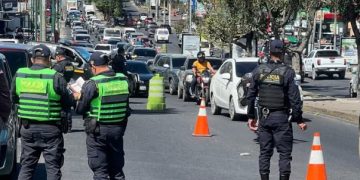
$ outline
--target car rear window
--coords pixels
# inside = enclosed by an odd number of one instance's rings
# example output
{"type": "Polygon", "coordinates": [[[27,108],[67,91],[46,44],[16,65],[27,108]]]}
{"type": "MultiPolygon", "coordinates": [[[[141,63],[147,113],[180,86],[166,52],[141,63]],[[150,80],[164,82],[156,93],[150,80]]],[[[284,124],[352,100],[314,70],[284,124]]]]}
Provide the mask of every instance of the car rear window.
{"type": "Polygon", "coordinates": [[[110,50],[110,46],[103,46],[99,45],[95,47],[95,50],[110,50]]]}
{"type": "Polygon", "coordinates": [[[8,51],[0,50],[1,53],[5,55],[5,56],[8,61],[11,71],[12,75],[15,75],[16,71],[20,68],[25,67],[27,67],[27,56],[25,52],[23,51],[8,51]]]}
{"type": "Polygon", "coordinates": [[[173,68],[178,69],[182,66],[184,65],[186,58],[185,57],[183,58],[173,58],[172,60],[172,64],[173,68]]]}
{"type": "Polygon", "coordinates": [[[75,40],[80,41],[90,41],[90,37],[88,36],[77,36],[76,35],[75,40]]]}
{"type": "Polygon", "coordinates": [[[160,30],[159,29],[158,34],[162,34],[166,35],[170,33],[166,30],[160,30]]]}
{"type": "Polygon", "coordinates": [[[135,49],[133,54],[139,56],[154,57],[155,57],[157,53],[156,50],[150,49],[135,49]]]}
{"type": "Polygon", "coordinates": [[[151,74],[151,73],[146,64],[142,63],[134,63],[128,62],[130,63],[126,63],[126,69],[131,72],[133,73],[144,74],[151,74]]]}
{"type": "Polygon", "coordinates": [[[258,63],[256,62],[236,62],[236,74],[238,77],[242,77],[243,76],[247,73],[249,73],[253,71],[258,65],[258,63]]]}
{"type": "Polygon", "coordinates": [[[339,56],[339,53],[336,51],[318,51],[316,55],[316,57],[335,57],[339,56]]]}

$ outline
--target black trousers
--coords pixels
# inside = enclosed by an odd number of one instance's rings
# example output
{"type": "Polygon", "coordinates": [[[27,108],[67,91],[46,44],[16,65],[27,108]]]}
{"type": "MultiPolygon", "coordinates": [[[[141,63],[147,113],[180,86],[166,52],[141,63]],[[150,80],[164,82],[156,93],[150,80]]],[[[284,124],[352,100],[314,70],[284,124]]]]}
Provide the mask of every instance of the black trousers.
{"type": "Polygon", "coordinates": [[[197,82],[197,76],[194,76],[191,82],[191,84],[189,90],[191,94],[194,94],[195,92],[195,90],[197,82]]]}
{"type": "Polygon", "coordinates": [[[280,175],[287,175],[291,173],[291,164],[292,156],[291,156],[293,145],[293,133],[292,126],[290,122],[288,122],[288,116],[285,112],[279,111],[277,112],[273,112],[269,114],[267,118],[262,118],[259,123],[259,127],[258,131],[260,148],[259,164],[259,168],[260,174],[270,174],[270,160],[272,156],[274,151],[274,146],[279,154],[279,167],[280,175]]]}
{"type": "Polygon", "coordinates": [[[88,162],[90,169],[94,172],[93,180],[124,180],[125,176],[123,172],[124,161],[123,138],[125,127],[120,125],[100,125],[100,131],[99,135],[89,134],[88,133],[86,141],[87,147],[88,162]]]}
{"type": "Polygon", "coordinates": [[[60,180],[62,175],[60,170],[63,165],[64,159],[63,153],[65,153],[63,136],[61,131],[58,127],[54,125],[38,124],[30,124],[28,128],[22,127],[20,131],[21,135],[21,161],[20,159],[21,167],[18,179],[21,180],[28,180],[32,179],[33,174],[36,167],[41,154],[42,153],[45,160],[45,165],[47,173],[47,180],[60,180]]]}

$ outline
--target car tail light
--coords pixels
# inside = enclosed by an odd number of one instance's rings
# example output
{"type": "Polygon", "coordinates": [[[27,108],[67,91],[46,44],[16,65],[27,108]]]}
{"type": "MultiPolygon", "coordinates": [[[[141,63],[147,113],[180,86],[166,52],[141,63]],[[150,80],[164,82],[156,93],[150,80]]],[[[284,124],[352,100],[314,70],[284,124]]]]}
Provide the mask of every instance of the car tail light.
{"type": "Polygon", "coordinates": [[[318,59],[317,61],[317,65],[321,65],[321,59],[318,59]]]}

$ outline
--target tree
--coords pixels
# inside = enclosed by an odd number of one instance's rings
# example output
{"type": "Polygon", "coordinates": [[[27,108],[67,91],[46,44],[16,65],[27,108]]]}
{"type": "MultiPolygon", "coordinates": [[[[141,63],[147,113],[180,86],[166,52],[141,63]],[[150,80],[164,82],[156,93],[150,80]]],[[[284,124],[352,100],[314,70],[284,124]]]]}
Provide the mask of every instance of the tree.
{"type": "MultiPolygon", "coordinates": [[[[357,21],[359,20],[360,16],[360,0],[339,0],[334,2],[337,3],[338,7],[338,9],[343,18],[345,22],[350,22],[352,29],[353,32],[356,38],[357,49],[358,65],[357,76],[359,79],[360,64],[359,61],[360,63],[360,33],[359,29],[357,25],[357,21]]],[[[358,88],[356,89],[359,89],[359,83],[357,85],[358,88]]],[[[358,81],[356,82],[359,82],[359,80],[358,78],[358,81]]]]}

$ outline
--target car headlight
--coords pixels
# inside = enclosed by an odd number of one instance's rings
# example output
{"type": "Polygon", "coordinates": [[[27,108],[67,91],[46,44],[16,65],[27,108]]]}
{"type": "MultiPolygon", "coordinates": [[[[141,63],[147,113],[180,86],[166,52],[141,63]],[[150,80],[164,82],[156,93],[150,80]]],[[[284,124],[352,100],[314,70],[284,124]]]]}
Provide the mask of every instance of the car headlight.
{"type": "Polygon", "coordinates": [[[186,81],[187,82],[191,83],[193,78],[193,75],[187,75],[185,79],[186,81]]]}
{"type": "Polygon", "coordinates": [[[204,83],[209,83],[210,79],[209,77],[203,77],[202,79],[204,83]]]}

